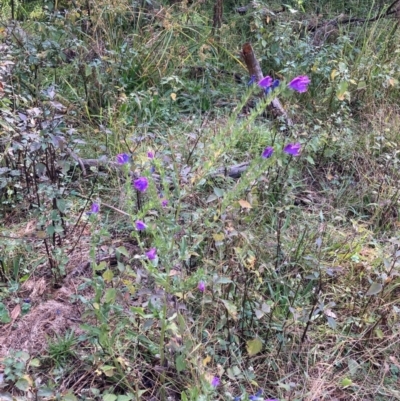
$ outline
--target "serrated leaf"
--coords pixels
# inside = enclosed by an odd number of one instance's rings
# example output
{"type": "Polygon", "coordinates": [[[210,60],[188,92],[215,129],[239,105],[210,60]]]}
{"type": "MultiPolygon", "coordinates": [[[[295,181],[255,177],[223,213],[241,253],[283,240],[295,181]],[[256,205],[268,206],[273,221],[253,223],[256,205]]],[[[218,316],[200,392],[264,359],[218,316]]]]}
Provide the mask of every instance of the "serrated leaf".
{"type": "Polygon", "coordinates": [[[262,341],[258,338],[254,338],[256,339],[248,340],[246,344],[247,348],[247,351],[250,356],[254,356],[255,355],[261,351],[263,346],[262,341]]]}
{"type": "Polygon", "coordinates": [[[107,290],[105,296],[105,302],[108,303],[114,303],[116,298],[116,289],[112,288],[111,288],[107,290]]]}
{"type": "Polygon", "coordinates": [[[242,199],[238,201],[239,204],[242,208],[247,209],[251,209],[252,207],[250,203],[247,201],[242,199]]]}
{"type": "Polygon", "coordinates": [[[383,288],[383,285],[379,283],[373,282],[370,287],[366,294],[368,296],[376,295],[377,294],[381,292],[383,288]]]}

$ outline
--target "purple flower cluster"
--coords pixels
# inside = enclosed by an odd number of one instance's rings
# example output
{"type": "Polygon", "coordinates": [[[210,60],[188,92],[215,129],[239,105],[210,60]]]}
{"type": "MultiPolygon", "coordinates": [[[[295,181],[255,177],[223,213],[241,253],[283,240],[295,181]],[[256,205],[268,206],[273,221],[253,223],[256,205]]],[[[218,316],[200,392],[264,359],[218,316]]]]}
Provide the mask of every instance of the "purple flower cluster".
{"type": "Polygon", "coordinates": [[[146,229],[147,227],[147,226],[143,221],[139,220],[138,219],[135,223],[135,226],[138,231],[142,231],[146,229]]]}
{"type": "Polygon", "coordinates": [[[200,292],[204,292],[206,288],[206,283],[203,281],[199,281],[197,288],[200,292]]]}
{"type": "Polygon", "coordinates": [[[157,257],[157,249],[155,248],[151,248],[150,250],[145,253],[148,259],[151,260],[155,260],[157,257]]]}
{"type": "Polygon", "coordinates": [[[129,155],[125,154],[127,153],[121,153],[123,154],[119,154],[116,156],[117,162],[118,164],[122,165],[128,163],[130,159],[129,155]]]}
{"type": "Polygon", "coordinates": [[[219,386],[220,382],[220,381],[219,377],[215,376],[212,378],[211,385],[211,386],[215,388],[219,386]]]}
{"type": "Polygon", "coordinates": [[[311,82],[309,78],[306,76],[299,76],[295,78],[288,84],[288,86],[289,88],[300,93],[303,93],[307,91],[309,83],[311,82]]]}
{"type": "Polygon", "coordinates": [[[99,213],[100,209],[100,205],[98,203],[94,202],[91,207],[91,210],[85,214],[89,215],[95,214],[99,213]]]}
{"type": "Polygon", "coordinates": [[[138,179],[134,181],[134,186],[137,190],[141,192],[145,192],[147,190],[148,186],[148,179],[145,177],[139,177],[138,179]]]}
{"type": "MultiPolygon", "coordinates": [[[[311,81],[308,76],[299,76],[293,79],[287,86],[292,90],[302,93],[306,92],[311,81]]],[[[267,76],[258,81],[258,86],[264,89],[267,94],[274,89],[279,86],[280,82],[279,80],[273,80],[273,77],[267,76]]]]}
{"type": "MultiPolygon", "coordinates": [[[[296,157],[300,155],[301,153],[301,144],[299,143],[288,143],[283,149],[284,152],[292,156],[296,157]]],[[[266,147],[262,153],[261,157],[267,159],[269,158],[273,155],[274,151],[273,147],[269,146],[267,147],[266,147]]]]}

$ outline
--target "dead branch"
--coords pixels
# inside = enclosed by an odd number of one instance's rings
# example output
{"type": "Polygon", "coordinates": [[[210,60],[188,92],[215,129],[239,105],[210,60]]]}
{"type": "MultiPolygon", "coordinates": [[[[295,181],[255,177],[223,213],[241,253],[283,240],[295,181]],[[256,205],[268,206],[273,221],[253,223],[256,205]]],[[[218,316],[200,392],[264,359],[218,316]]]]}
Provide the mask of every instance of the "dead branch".
{"type": "MultiPolygon", "coordinates": [[[[244,43],[242,50],[242,56],[245,63],[248,69],[250,76],[254,76],[257,82],[261,80],[264,76],[261,69],[260,65],[256,57],[253,49],[250,43],[244,43]]],[[[285,118],[288,125],[292,127],[293,123],[289,118],[286,112],[278,98],[273,98],[271,105],[272,107],[277,113],[285,118]]],[[[265,96],[264,92],[262,96],[265,96]]]]}
{"type": "Polygon", "coordinates": [[[379,12],[376,16],[369,18],[347,17],[346,18],[341,15],[336,17],[329,21],[322,22],[318,24],[309,26],[307,30],[310,32],[313,32],[324,26],[330,25],[334,26],[338,26],[339,24],[362,23],[367,23],[374,22],[392,15],[399,13],[400,4],[400,0],[394,0],[387,9],[385,13],[379,12]]]}

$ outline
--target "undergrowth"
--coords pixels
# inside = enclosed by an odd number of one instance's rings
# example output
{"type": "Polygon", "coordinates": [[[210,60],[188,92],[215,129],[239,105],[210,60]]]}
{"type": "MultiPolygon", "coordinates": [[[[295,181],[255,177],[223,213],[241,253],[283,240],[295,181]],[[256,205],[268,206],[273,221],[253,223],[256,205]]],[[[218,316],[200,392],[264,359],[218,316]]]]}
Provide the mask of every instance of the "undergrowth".
{"type": "Polygon", "coordinates": [[[213,13],[203,2],[180,3],[76,2],[74,7],[56,3],[46,7],[14,2],[14,11],[4,2],[0,32],[0,212],[3,223],[0,232],[0,394],[4,399],[113,400],[399,400],[399,244],[398,21],[387,17],[368,22],[332,23],[339,14],[367,19],[386,12],[375,2],[326,2],[291,1],[282,11],[279,4],[254,3],[243,15],[235,12],[236,5],[226,3],[222,28],[212,29],[213,13]],[[253,82],[239,53],[245,41],[251,43],[265,73],[280,81],[275,89],[260,97],[260,87],[253,82]],[[308,76],[311,81],[306,92],[291,91],[287,84],[297,76],[308,76]],[[290,118],[279,116],[268,105],[278,96],[290,118]]]}

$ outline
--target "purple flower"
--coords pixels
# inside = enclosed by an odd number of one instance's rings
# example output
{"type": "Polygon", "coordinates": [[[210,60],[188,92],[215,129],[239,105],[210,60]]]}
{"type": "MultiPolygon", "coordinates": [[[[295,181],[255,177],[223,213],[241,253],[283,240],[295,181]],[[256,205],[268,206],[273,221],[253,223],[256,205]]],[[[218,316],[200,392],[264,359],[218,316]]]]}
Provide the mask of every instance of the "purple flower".
{"type": "Polygon", "coordinates": [[[93,214],[97,214],[100,210],[100,207],[98,203],[93,203],[91,207],[91,208],[90,212],[86,213],[89,215],[93,214]]]}
{"type": "Polygon", "coordinates": [[[296,157],[300,155],[301,145],[300,143],[289,143],[284,147],[283,151],[286,153],[296,157]]]}
{"type": "Polygon", "coordinates": [[[214,376],[211,382],[211,386],[215,388],[220,384],[220,379],[218,377],[214,376]]]}
{"type": "Polygon", "coordinates": [[[145,253],[147,257],[149,260],[153,260],[156,259],[157,255],[157,251],[156,248],[151,248],[150,250],[145,253]]]}
{"type": "Polygon", "coordinates": [[[289,88],[296,91],[300,93],[306,92],[307,90],[308,84],[311,82],[308,76],[299,76],[295,78],[288,84],[288,86],[289,88]]]}
{"type": "Polygon", "coordinates": [[[255,75],[252,75],[250,79],[251,80],[249,80],[247,85],[250,86],[254,83],[256,79],[255,75]]]}
{"type": "Polygon", "coordinates": [[[269,146],[267,147],[266,147],[262,153],[262,158],[266,158],[267,159],[271,157],[274,151],[273,147],[269,146]]]}
{"type": "Polygon", "coordinates": [[[148,181],[146,177],[139,177],[138,179],[134,181],[134,186],[137,190],[141,192],[145,192],[148,186],[148,181]]]}
{"type": "Polygon", "coordinates": [[[272,88],[273,89],[277,88],[279,86],[280,82],[278,79],[275,79],[272,84],[271,86],[272,88]]]}
{"type": "Polygon", "coordinates": [[[269,76],[267,76],[263,78],[258,82],[258,86],[265,89],[271,86],[273,82],[273,79],[269,76]]]}
{"type": "Polygon", "coordinates": [[[206,285],[204,281],[201,281],[199,282],[197,287],[200,292],[204,292],[206,287],[206,285]]]}
{"type": "Polygon", "coordinates": [[[154,153],[152,151],[148,151],[147,154],[147,155],[149,159],[153,159],[154,157],[154,153]]]}
{"type": "Polygon", "coordinates": [[[161,202],[161,204],[163,208],[167,207],[168,203],[168,200],[167,199],[163,199],[161,202]]]}
{"type": "Polygon", "coordinates": [[[136,229],[139,231],[145,230],[147,227],[147,226],[143,221],[139,220],[138,219],[135,223],[136,229]]]}
{"type": "Polygon", "coordinates": [[[119,154],[116,156],[117,162],[118,164],[122,165],[129,162],[129,155],[125,154],[127,153],[121,153],[123,154],[119,154]]]}

